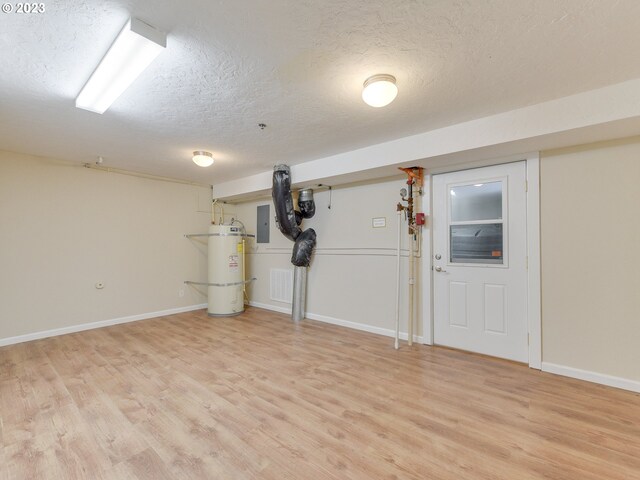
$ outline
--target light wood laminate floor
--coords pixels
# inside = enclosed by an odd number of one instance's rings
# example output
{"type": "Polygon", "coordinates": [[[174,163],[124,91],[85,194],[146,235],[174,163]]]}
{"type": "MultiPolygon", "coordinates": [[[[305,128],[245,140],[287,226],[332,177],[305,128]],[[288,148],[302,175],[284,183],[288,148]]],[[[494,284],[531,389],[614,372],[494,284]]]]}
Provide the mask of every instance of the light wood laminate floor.
{"type": "Polygon", "coordinates": [[[0,479],[275,479],[279,480],[408,479],[525,479],[618,480],[640,479],[640,395],[531,370],[522,365],[446,349],[416,345],[393,351],[391,339],[307,320],[295,326],[287,316],[252,308],[240,317],[209,319],[203,310],[0,348],[0,479]]]}

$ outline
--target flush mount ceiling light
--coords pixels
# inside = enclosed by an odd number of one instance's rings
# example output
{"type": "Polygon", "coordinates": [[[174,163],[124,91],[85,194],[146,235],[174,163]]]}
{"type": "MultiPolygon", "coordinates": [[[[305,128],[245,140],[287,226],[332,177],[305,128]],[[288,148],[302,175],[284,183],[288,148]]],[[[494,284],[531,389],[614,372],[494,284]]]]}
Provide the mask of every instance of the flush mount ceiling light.
{"type": "Polygon", "coordinates": [[[193,151],[193,162],[197,165],[201,167],[206,167],[211,166],[214,162],[214,160],[211,153],[206,151],[193,151]]]}
{"type": "Polygon", "coordinates": [[[76,99],[76,107],[102,114],[135,80],[162,51],[166,46],[166,35],[138,19],[132,17],[121,31],[81,91],[76,99]]]}
{"type": "Polygon", "coordinates": [[[364,82],[362,96],[364,102],[373,107],[383,107],[391,103],[396,98],[398,91],[396,84],[396,80],[394,76],[386,74],[379,74],[370,77],[364,82]]]}

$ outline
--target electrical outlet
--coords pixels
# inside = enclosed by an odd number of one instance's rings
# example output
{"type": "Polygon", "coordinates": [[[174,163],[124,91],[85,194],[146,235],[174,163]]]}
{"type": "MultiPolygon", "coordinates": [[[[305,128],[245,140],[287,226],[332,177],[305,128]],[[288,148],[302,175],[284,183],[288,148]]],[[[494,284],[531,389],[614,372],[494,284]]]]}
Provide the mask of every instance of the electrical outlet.
{"type": "Polygon", "coordinates": [[[95,284],[95,288],[98,289],[103,289],[105,286],[106,285],[102,282],[98,282],[95,284]]]}
{"type": "Polygon", "coordinates": [[[185,292],[184,289],[180,289],[179,292],[179,297],[184,297],[185,292]]]}

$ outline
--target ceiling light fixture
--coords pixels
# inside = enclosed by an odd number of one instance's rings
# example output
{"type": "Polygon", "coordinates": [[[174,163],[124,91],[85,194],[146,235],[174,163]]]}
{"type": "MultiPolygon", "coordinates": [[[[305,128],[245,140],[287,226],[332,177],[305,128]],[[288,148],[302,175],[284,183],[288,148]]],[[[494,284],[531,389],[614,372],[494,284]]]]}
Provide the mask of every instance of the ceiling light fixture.
{"type": "Polygon", "coordinates": [[[396,84],[396,80],[394,76],[386,74],[379,74],[370,77],[364,82],[362,96],[364,102],[373,107],[383,107],[391,103],[396,98],[398,91],[396,84]]]}
{"type": "Polygon", "coordinates": [[[138,19],[132,17],[121,31],[81,91],[76,99],[76,107],[102,114],[135,80],[160,53],[166,46],[166,35],[138,19]]]}
{"type": "Polygon", "coordinates": [[[197,165],[201,167],[206,167],[211,166],[214,162],[214,160],[211,153],[206,151],[193,151],[193,162],[197,165]]]}

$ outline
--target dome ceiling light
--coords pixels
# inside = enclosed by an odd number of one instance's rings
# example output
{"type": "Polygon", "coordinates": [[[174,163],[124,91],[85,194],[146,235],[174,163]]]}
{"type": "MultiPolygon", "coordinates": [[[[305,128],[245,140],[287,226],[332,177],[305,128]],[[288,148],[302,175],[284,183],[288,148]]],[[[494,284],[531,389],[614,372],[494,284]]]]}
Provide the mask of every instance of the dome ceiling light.
{"type": "Polygon", "coordinates": [[[396,98],[398,91],[396,84],[396,80],[394,76],[387,74],[379,74],[370,77],[364,82],[362,96],[364,102],[371,106],[376,108],[383,107],[391,103],[396,98]]]}
{"type": "Polygon", "coordinates": [[[206,167],[211,166],[214,162],[213,158],[212,153],[205,151],[193,151],[193,162],[197,165],[201,167],[206,167]]]}

